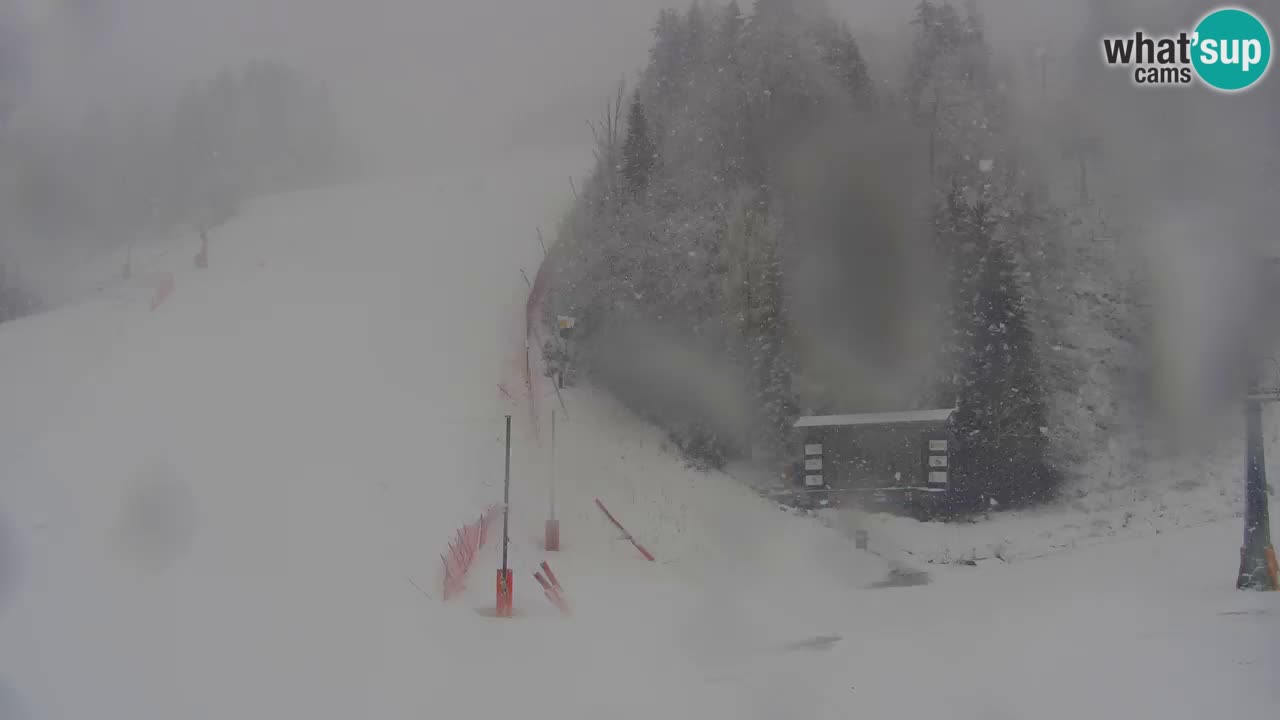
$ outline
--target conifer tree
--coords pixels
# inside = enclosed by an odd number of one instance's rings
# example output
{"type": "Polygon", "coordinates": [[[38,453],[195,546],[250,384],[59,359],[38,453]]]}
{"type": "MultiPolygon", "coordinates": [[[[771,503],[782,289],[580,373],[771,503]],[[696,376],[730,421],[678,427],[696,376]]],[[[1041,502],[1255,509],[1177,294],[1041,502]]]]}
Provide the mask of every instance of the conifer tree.
{"type": "Polygon", "coordinates": [[[746,23],[737,0],[733,0],[721,11],[717,28],[717,46],[719,51],[717,61],[731,61],[736,59],[737,46],[746,23]]]}
{"type": "Polygon", "coordinates": [[[711,58],[714,73],[718,80],[711,89],[714,99],[709,125],[709,135],[717,150],[718,174],[726,187],[733,187],[743,178],[746,161],[749,121],[746,78],[741,59],[741,48],[746,22],[737,2],[733,0],[721,12],[716,24],[714,45],[711,58]]]}
{"type": "Polygon", "coordinates": [[[671,9],[665,9],[660,12],[658,20],[653,30],[655,41],[650,51],[650,63],[648,73],[652,83],[654,98],[661,105],[674,98],[685,76],[686,56],[685,27],[679,13],[671,9]]]}
{"type": "Polygon", "coordinates": [[[981,255],[971,316],[963,319],[965,326],[963,333],[967,348],[959,395],[956,430],[961,449],[958,459],[968,487],[1003,504],[1021,504],[1044,499],[1053,489],[1054,478],[1046,462],[1047,438],[1043,431],[1045,414],[1043,394],[1024,301],[1011,250],[995,236],[987,205],[980,203],[969,209],[965,233],[981,255]]]}
{"type": "Polygon", "coordinates": [[[684,30],[684,41],[683,68],[686,75],[692,75],[707,55],[711,37],[711,29],[707,18],[699,2],[694,0],[685,17],[684,30]]]}
{"type": "Polygon", "coordinates": [[[761,432],[761,445],[774,453],[784,448],[795,412],[791,391],[791,365],[788,354],[782,257],[779,246],[781,229],[776,221],[770,221],[757,239],[754,257],[748,259],[754,277],[747,300],[748,332],[751,368],[756,386],[756,398],[760,415],[757,426],[761,432]]]}
{"type": "Polygon", "coordinates": [[[833,20],[829,20],[820,25],[820,33],[816,39],[824,61],[832,73],[840,82],[859,105],[866,106],[871,98],[870,79],[864,59],[847,23],[837,23],[833,20]]]}
{"type": "Polygon", "coordinates": [[[943,271],[941,276],[946,290],[938,297],[942,306],[937,314],[942,324],[942,345],[937,357],[938,367],[930,404],[935,407],[954,407],[960,390],[964,360],[970,349],[966,334],[971,329],[966,321],[972,317],[974,297],[980,258],[977,246],[973,241],[972,214],[958,188],[953,186],[946,199],[934,216],[935,252],[943,271]]]}
{"type": "Polygon", "coordinates": [[[628,118],[628,126],[623,148],[623,177],[630,189],[635,192],[641,192],[647,188],[656,163],[657,151],[651,136],[645,111],[638,92],[633,99],[628,118]]]}

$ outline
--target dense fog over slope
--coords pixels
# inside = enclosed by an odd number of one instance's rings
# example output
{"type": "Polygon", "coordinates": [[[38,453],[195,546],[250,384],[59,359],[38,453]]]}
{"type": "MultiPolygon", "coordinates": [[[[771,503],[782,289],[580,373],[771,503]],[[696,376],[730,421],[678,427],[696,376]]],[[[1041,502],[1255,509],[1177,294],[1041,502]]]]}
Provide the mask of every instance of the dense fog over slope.
{"type": "MultiPolygon", "coordinates": [[[[46,291],[74,259],[185,225],[213,227],[253,195],[369,174],[433,172],[504,152],[589,145],[588,121],[597,118],[620,78],[635,87],[662,0],[423,3],[282,0],[200,3],[194,0],[6,0],[0,10],[4,128],[4,250],[11,275],[39,300],[66,294],[46,291]],[[334,156],[304,172],[267,167],[204,168],[199,158],[183,163],[172,146],[146,140],[169,132],[173,111],[193,89],[257,60],[277,61],[297,72],[298,88],[311,82],[334,113],[310,145],[297,147],[302,157],[334,156]],[[329,152],[334,142],[349,143],[349,151],[329,152]]],[[[1240,282],[1256,251],[1274,252],[1269,205],[1278,181],[1274,126],[1280,92],[1273,77],[1244,96],[1226,97],[1205,91],[1135,90],[1122,70],[1102,67],[1099,37],[1140,27],[1156,32],[1188,27],[1209,5],[1188,0],[1060,3],[985,0],[962,4],[984,19],[994,69],[1012,106],[1006,138],[1038,160],[1053,201],[1064,205],[1075,191],[1073,140],[1090,141],[1091,200],[1104,233],[1121,234],[1114,247],[1141,282],[1144,338],[1133,368],[1138,417],[1187,440],[1234,397],[1249,359],[1272,341],[1258,312],[1267,305],[1258,282],[1240,282]]],[[[858,146],[901,147],[871,160],[863,150],[823,152],[824,143],[849,144],[849,138],[798,137],[790,171],[800,188],[830,174],[866,169],[864,187],[901,203],[919,148],[881,127],[862,133],[858,146]],[[834,156],[843,169],[823,167],[834,156]]],[[[908,70],[914,2],[832,0],[828,7],[851,27],[879,91],[899,86],[908,70]]],[[[833,350],[833,364],[891,365],[926,335],[900,336],[884,349],[833,350]]],[[[871,309],[886,301],[873,280],[885,275],[865,267],[865,282],[839,289],[829,281],[810,306],[829,304],[830,292],[847,292],[851,303],[871,309]]],[[[813,228],[829,222],[815,192],[801,192],[796,206],[813,205],[813,228]]],[[[888,389],[878,398],[854,391],[850,400],[892,405],[899,392],[888,389]]],[[[892,312],[871,310],[859,323],[892,322],[892,312]]],[[[828,322],[819,311],[810,315],[816,333],[828,322]]],[[[901,326],[919,324],[909,312],[901,326]]]]}
{"type": "MultiPolygon", "coordinates": [[[[1203,86],[1142,88],[1102,60],[1102,37],[1190,30],[1211,0],[0,0],[0,720],[59,718],[546,716],[559,718],[1004,717],[1198,719],[1223,706],[1263,716],[1276,702],[1279,594],[1234,593],[1240,534],[1280,470],[1280,404],[1268,405],[1252,448],[1272,461],[1245,508],[1243,394],[1251,384],[1280,388],[1280,233],[1280,69],[1247,92],[1228,96],[1203,86]],[[514,619],[496,619],[494,569],[514,569],[514,619]],[[547,560],[565,583],[553,591],[534,581],[547,560]]],[[[1280,1],[1248,0],[1251,7],[1280,39],[1280,1]]]]}

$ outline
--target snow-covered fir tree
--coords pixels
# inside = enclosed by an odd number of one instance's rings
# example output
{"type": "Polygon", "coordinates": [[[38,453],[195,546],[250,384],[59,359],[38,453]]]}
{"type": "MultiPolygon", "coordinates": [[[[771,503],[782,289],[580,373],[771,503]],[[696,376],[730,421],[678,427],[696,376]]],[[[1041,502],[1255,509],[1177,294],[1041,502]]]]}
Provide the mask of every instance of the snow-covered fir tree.
{"type": "Polygon", "coordinates": [[[647,187],[657,159],[657,152],[652,139],[643,104],[638,95],[633,100],[628,118],[627,134],[623,150],[623,165],[622,174],[631,190],[638,193],[644,191],[647,187]]]}
{"type": "Polygon", "coordinates": [[[1045,499],[1058,485],[1046,461],[1047,439],[1042,385],[1023,293],[1010,248],[996,236],[986,203],[979,202],[976,206],[958,208],[965,216],[959,231],[978,263],[972,283],[963,278],[959,285],[973,292],[972,305],[965,308],[969,315],[958,318],[963,354],[957,393],[956,435],[959,447],[956,456],[968,487],[1003,504],[1025,504],[1045,499]]]}
{"type": "Polygon", "coordinates": [[[990,451],[975,458],[984,491],[1003,502],[1030,502],[1050,496],[1096,446],[1108,421],[1079,422],[1100,408],[1128,371],[1101,356],[1134,341],[1128,310],[1133,301],[1095,208],[1067,206],[1042,188],[1076,159],[1050,158],[1019,129],[1009,77],[997,67],[977,5],[923,0],[916,5],[907,77],[877,82],[856,41],[857,29],[838,21],[820,1],[755,0],[748,13],[737,3],[696,2],[685,11],[664,10],[654,26],[654,45],[628,108],[617,94],[606,117],[595,120],[598,165],[564,223],[552,257],[553,288],[548,311],[578,316],[583,371],[672,432],[677,444],[708,466],[758,450],[785,455],[794,441],[789,427],[798,413],[960,406],[963,430],[990,451]],[[735,389],[702,399],[694,372],[658,377],[618,360],[611,343],[660,365],[671,357],[621,337],[630,332],[676,345],[690,366],[722,368],[722,379],[735,389]],[[645,392],[666,382],[686,392],[645,392]],[[906,306],[934,303],[923,315],[906,306]]]}

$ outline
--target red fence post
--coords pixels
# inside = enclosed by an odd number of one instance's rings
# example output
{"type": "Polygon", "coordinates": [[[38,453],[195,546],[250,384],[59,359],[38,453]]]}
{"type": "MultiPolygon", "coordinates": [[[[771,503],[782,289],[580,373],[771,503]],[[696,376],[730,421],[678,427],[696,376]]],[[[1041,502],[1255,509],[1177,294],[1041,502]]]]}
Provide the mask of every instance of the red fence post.
{"type": "Polygon", "coordinates": [[[558,591],[562,589],[561,585],[547,562],[543,561],[540,565],[543,571],[545,571],[547,577],[552,584],[558,591]]]}
{"type": "MultiPolygon", "coordinates": [[[[544,590],[544,594],[552,604],[556,606],[563,615],[567,616],[571,614],[567,601],[564,599],[561,588],[555,583],[550,582],[543,576],[542,572],[535,571],[534,577],[544,590]]],[[[543,562],[542,568],[547,571],[547,565],[543,562]]]]}
{"type": "Polygon", "coordinates": [[[512,585],[513,573],[509,568],[505,570],[501,568],[497,570],[497,601],[496,614],[500,617],[511,617],[513,613],[512,585]]]}

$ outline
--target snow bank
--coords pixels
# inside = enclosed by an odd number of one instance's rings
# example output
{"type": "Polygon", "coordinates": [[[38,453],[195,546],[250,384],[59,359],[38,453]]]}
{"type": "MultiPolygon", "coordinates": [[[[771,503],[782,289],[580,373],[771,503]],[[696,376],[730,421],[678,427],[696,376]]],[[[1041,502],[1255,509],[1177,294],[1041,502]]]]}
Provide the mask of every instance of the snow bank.
{"type": "MultiPolygon", "coordinates": [[[[1244,506],[1244,454],[1242,420],[1236,436],[1209,450],[1147,463],[1140,475],[1115,471],[1108,457],[1101,457],[1088,465],[1093,472],[1084,487],[1073,487],[1060,502],[1036,510],[999,512],[962,523],[921,522],[880,513],[868,513],[855,510],[822,510],[820,520],[851,538],[855,530],[868,530],[871,550],[894,563],[941,564],[989,559],[1015,561],[1040,557],[1070,549],[1148,537],[1176,530],[1220,523],[1240,525],[1244,506]]],[[[1274,479],[1280,471],[1280,409],[1268,407],[1265,412],[1264,424],[1272,502],[1276,502],[1274,479]]]]}
{"type": "MultiPolygon", "coordinates": [[[[1231,522],[1009,566],[931,567],[909,587],[890,587],[896,562],[853,550],[840,532],[783,510],[725,474],[687,469],[658,431],[590,387],[567,388],[557,428],[555,472],[564,551],[549,558],[540,545],[551,474],[549,432],[532,433],[523,397],[505,397],[495,386],[521,377],[526,271],[540,255],[532,230],[562,201],[560,161],[547,157],[412,183],[388,183],[271,198],[211,237],[209,270],[195,273],[185,250],[147,270],[175,272],[174,296],[153,313],[144,297],[107,296],[0,327],[0,469],[0,520],[7,536],[0,569],[0,712],[6,718],[388,718],[470,716],[587,718],[1122,717],[1202,718],[1214,707],[1261,714],[1276,703],[1273,679],[1280,670],[1275,598],[1229,591],[1239,530],[1231,522]],[[503,414],[516,419],[511,515],[516,621],[489,619],[499,545],[491,542],[478,556],[465,593],[446,604],[433,591],[439,551],[456,528],[501,496],[503,414]],[[548,558],[574,606],[573,618],[561,619],[529,574],[548,558]],[[595,507],[599,496],[658,560],[647,563],[595,507]]],[[[902,527],[872,539],[909,546],[928,534],[902,527]]],[[[545,382],[536,384],[544,415],[560,404],[545,382]]]]}

